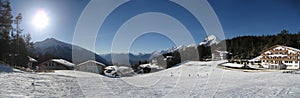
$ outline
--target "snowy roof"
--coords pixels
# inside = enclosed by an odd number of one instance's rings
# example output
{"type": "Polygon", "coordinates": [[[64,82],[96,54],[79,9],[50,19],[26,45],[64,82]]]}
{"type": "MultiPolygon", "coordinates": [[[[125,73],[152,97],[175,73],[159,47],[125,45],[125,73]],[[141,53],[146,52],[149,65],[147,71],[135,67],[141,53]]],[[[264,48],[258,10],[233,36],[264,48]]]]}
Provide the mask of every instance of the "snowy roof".
{"type": "Polygon", "coordinates": [[[104,68],[107,70],[116,70],[117,68],[117,66],[108,66],[104,68]]]}
{"type": "Polygon", "coordinates": [[[226,63],[221,65],[228,67],[230,67],[241,68],[245,65],[242,64],[238,64],[230,63],[226,63]]]}
{"type": "Polygon", "coordinates": [[[231,53],[227,51],[223,51],[215,50],[216,52],[224,54],[231,54],[231,53]]]}
{"type": "Polygon", "coordinates": [[[104,66],[106,66],[102,63],[98,62],[94,60],[89,60],[84,62],[83,62],[77,65],[78,66],[80,66],[90,62],[93,63],[98,64],[104,66]]]}
{"type": "Polygon", "coordinates": [[[173,58],[173,56],[166,56],[166,58],[173,58]]]}
{"type": "Polygon", "coordinates": [[[38,61],[33,58],[29,56],[28,57],[30,62],[36,62],[38,61]]]}
{"type": "Polygon", "coordinates": [[[259,56],[254,58],[250,60],[247,61],[261,61],[259,60],[263,57],[261,56],[259,56]]]}
{"type": "Polygon", "coordinates": [[[148,67],[146,68],[160,68],[156,65],[152,64],[143,64],[141,65],[140,66],[140,67],[144,68],[148,67]]]}
{"type": "Polygon", "coordinates": [[[292,47],[285,46],[286,48],[296,51],[300,52],[300,50],[292,47]]]}
{"type": "Polygon", "coordinates": [[[131,70],[133,68],[125,66],[120,66],[119,65],[118,70],[122,71],[120,72],[127,70],[131,70]]]}
{"type": "Polygon", "coordinates": [[[67,66],[72,67],[76,65],[72,63],[63,59],[52,59],[51,61],[59,63],[67,66]]]}
{"type": "Polygon", "coordinates": [[[300,52],[300,50],[295,48],[281,45],[275,45],[271,47],[266,49],[263,51],[262,52],[262,53],[274,48],[278,47],[282,47],[292,50],[299,52],[300,52]]]}

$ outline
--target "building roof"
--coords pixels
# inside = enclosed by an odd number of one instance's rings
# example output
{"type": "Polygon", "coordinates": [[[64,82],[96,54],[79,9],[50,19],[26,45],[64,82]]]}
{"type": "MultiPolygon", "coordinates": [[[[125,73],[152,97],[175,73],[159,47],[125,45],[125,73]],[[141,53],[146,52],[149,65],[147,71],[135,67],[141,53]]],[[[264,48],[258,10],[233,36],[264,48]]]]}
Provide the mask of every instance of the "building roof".
{"type": "Polygon", "coordinates": [[[138,65],[142,68],[158,68],[160,67],[154,64],[151,64],[147,63],[149,64],[144,64],[138,65]]]}
{"type": "Polygon", "coordinates": [[[296,51],[300,52],[300,49],[295,48],[291,47],[285,46],[286,48],[296,51]]]}
{"type": "Polygon", "coordinates": [[[67,66],[72,67],[76,65],[72,63],[63,59],[51,59],[51,61],[59,63],[67,66]]]}
{"type": "Polygon", "coordinates": [[[259,56],[254,58],[250,60],[247,60],[251,62],[252,61],[261,61],[259,60],[263,57],[261,55],[259,56]]]}
{"type": "Polygon", "coordinates": [[[104,66],[105,66],[105,64],[98,62],[94,60],[89,60],[84,62],[83,62],[77,65],[78,66],[80,66],[90,62],[104,66]]]}
{"type": "Polygon", "coordinates": [[[32,62],[36,62],[38,61],[33,58],[29,56],[28,57],[29,61],[32,62]]]}
{"type": "Polygon", "coordinates": [[[275,45],[262,51],[262,53],[267,51],[276,47],[282,47],[292,50],[300,52],[300,50],[295,48],[281,45],[275,45]]]}

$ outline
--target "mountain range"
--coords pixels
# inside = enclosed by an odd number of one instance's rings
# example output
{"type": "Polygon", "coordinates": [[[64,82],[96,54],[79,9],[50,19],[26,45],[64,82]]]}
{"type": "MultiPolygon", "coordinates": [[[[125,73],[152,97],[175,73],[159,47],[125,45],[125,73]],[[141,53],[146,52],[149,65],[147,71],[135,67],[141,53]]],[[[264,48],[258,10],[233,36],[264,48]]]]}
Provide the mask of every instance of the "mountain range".
{"type": "MultiPolygon", "coordinates": [[[[151,53],[140,53],[136,54],[130,53],[116,53],[100,54],[100,55],[95,53],[95,52],[90,51],[79,46],[74,45],[57,40],[53,38],[47,38],[46,40],[34,43],[35,50],[35,54],[39,56],[43,56],[37,61],[44,61],[49,59],[50,58],[61,58],[65,59],[69,61],[73,61],[73,63],[78,64],[87,60],[94,59],[99,62],[109,65],[116,64],[116,63],[121,64],[123,64],[123,62],[127,62],[124,58],[128,57],[129,59],[130,65],[138,64],[140,61],[145,62],[143,61],[147,61],[153,56],[155,56],[161,54],[170,53],[176,51],[182,51],[186,49],[187,48],[193,47],[197,47],[197,45],[196,44],[192,44],[185,46],[181,45],[179,46],[175,46],[171,48],[159,51],[155,51],[151,53]],[[72,51],[78,53],[75,57],[75,59],[72,59],[72,51]],[[112,61],[112,57],[114,58],[114,62],[112,61]],[[95,55],[92,58],[91,55],[95,55]]],[[[213,35],[209,35],[211,36],[206,37],[204,41],[198,45],[202,45],[209,46],[213,44],[217,44],[216,37],[213,35]]]]}

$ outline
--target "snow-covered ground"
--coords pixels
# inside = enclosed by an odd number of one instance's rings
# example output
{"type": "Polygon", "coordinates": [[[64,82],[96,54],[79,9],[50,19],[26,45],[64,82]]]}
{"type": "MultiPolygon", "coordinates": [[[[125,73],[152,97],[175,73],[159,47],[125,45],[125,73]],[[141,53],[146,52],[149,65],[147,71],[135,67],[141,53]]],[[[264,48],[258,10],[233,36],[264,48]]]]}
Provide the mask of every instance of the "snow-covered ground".
{"type": "Polygon", "coordinates": [[[132,77],[112,78],[107,77],[91,73],[75,71],[57,71],[54,73],[39,73],[39,74],[20,72],[14,72],[0,73],[0,96],[3,97],[98,97],[96,98],[103,97],[107,98],[116,97],[155,97],[153,98],[160,97],[182,98],[191,97],[219,97],[217,98],[229,97],[300,97],[300,74],[294,74],[278,72],[246,72],[235,70],[227,70],[215,67],[216,65],[225,61],[212,61],[208,62],[190,61],[175,67],[153,73],[137,75],[132,77]],[[34,81],[35,88],[30,84],[34,81]]]}

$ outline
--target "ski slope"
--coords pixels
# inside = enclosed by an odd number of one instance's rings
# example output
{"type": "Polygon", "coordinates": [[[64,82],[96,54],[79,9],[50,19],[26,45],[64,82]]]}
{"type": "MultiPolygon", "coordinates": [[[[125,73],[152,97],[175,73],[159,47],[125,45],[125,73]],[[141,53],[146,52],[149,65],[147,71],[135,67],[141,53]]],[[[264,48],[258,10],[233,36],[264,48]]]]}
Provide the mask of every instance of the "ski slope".
{"type": "Polygon", "coordinates": [[[136,75],[132,77],[112,78],[91,73],[75,71],[71,71],[61,70],[54,73],[43,73],[35,74],[37,73],[14,72],[0,73],[0,96],[3,97],[89,97],[106,97],[104,98],[133,97],[137,98],[144,97],[149,97],[154,98],[158,97],[177,98],[196,97],[194,98],[203,97],[216,97],[218,98],[229,97],[282,97],[295,98],[300,96],[300,74],[294,74],[278,72],[244,72],[236,70],[227,70],[215,67],[218,64],[225,61],[212,61],[208,62],[190,61],[171,68],[153,73],[136,75]],[[32,82],[36,83],[33,89],[32,82]]]}

